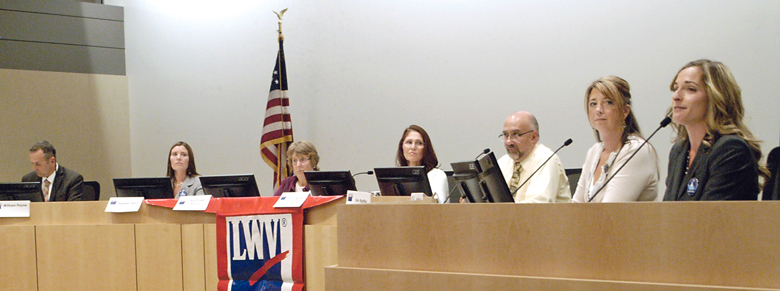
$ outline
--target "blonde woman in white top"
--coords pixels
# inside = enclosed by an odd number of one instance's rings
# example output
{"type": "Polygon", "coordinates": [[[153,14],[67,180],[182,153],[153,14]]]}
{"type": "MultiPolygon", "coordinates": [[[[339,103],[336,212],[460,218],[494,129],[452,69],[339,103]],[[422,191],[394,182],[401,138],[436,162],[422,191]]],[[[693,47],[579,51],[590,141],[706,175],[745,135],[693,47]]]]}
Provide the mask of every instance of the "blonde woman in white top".
{"type": "Polygon", "coordinates": [[[617,174],[616,172],[640,146],[644,142],[637,122],[631,111],[631,96],[628,82],[616,76],[607,76],[595,81],[588,87],[585,97],[585,106],[589,121],[593,129],[598,142],[588,151],[572,202],[609,202],[652,201],[656,199],[658,192],[657,186],[659,178],[657,155],[653,147],[648,142],[617,174]]]}

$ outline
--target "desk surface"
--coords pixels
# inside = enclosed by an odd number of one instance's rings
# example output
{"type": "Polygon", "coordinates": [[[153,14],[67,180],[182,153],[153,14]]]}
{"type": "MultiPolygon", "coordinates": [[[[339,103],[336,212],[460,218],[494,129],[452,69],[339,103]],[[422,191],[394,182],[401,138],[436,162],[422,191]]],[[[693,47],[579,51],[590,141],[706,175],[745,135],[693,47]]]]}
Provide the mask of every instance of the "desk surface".
{"type": "Polygon", "coordinates": [[[762,288],[780,288],[780,202],[699,202],[564,204],[475,204],[423,205],[338,205],[338,239],[339,267],[358,268],[544,277],[762,288]]]}
{"type": "Polygon", "coordinates": [[[142,204],[139,212],[123,213],[106,213],[105,209],[108,201],[79,201],[77,202],[42,202],[30,203],[30,218],[0,218],[0,225],[41,225],[64,224],[70,225],[91,224],[156,223],[201,224],[215,224],[215,214],[195,211],[172,211],[168,208],[142,204]]]}

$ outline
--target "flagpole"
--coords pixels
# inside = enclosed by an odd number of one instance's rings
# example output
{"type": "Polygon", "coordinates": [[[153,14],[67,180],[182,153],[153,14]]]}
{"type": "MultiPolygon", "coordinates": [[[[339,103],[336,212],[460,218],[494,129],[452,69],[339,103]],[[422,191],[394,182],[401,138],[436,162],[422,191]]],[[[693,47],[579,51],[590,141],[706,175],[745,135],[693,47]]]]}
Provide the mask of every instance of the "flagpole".
{"type": "MultiPolygon", "coordinates": [[[[289,176],[290,172],[288,168],[287,159],[287,147],[288,143],[281,143],[277,149],[278,151],[278,160],[277,171],[278,175],[277,183],[281,183],[281,180],[289,176]]],[[[283,53],[283,45],[284,37],[282,31],[282,20],[284,14],[287,10],[287,7],[279,12],[274,11],[278,18],[278,29],[279,53],[283,53]]],[[[283,56],[277,56],[277,67],[281,68],[283,56]]],[[[286,94],[286,90],[280,90],[280,98],[283,100],[287,98],[286,94]]],[[[280,85],[287,81],[281,78],[286,78],[286,74],[282,75],[280,71],[280,85]]],[[[285,132],[288,129],[286,123],[282,122],[282,127],[285,132]]],[[[276,183],[275,187],[281,185],[276,183]]]]}
{"type": "Polygon", "coordinates": [[[283,14],[287,11],[287,7],[279,12],[278,13],[274,11],[274,12],[277,16],[279,20],[278,21],[279,30],[278,28],[279,37],[279,41],[283,41],[284,39],[282,32],[282,20],[283,14]]]}

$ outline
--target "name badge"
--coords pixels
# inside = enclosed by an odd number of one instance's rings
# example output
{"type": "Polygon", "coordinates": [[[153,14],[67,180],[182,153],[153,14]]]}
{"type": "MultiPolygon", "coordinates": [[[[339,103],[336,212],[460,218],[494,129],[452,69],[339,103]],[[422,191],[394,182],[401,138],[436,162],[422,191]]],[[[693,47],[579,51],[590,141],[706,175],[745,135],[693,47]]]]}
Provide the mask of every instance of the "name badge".
{"type": "Polygon", "coordinates": [[[144,197],[111,197],[106,207],[105,212],[123,213],[124,212],[137,212],[140,208],[144,200],[144,197]]]}
{"type": "Polygon", "coordinates": [[[202,211],[206,210],[210,202],[212,195],[197,195],[195,196],[183,196],[179,198],[176,204],[173,209],[175,211],[202,211]]]}
{"type": "Polygon", "coordinates": [[[0,202],[0,217],[30,217],[30,200],[24,200],[22,201],[4,201],[0,202]]]}
{"type": "Polygon", "coordinates": [[[692,196],[694,195],[697,190],[699,185],[699,181],[698,179],[694,177],[695,178],[690,179],[688,183],[687,184],[687,195],[692,196]]]}
{"type": "Polygon", "coordinates": [[[371,202],[372,193],[367,192],[363,192],[348,190],[347,193],[347,199],[346,204],[366,204],[371,202]]]}
{"type": "Polygon", "coordinates": [[[307,199],[310,195],[309,191],[305,192],[283,192],[273,207],[276,208],[297,208],[302,206],[302,205],[307,199]]]}

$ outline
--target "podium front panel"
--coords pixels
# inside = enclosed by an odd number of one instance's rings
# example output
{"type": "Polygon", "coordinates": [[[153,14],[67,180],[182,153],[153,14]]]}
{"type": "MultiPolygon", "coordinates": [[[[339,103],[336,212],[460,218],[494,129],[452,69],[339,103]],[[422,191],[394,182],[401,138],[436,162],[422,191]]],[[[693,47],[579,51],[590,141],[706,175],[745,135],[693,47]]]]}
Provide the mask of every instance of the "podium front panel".
{"type": "Polygon", "coordinates": [[[36,244],[38,259],[38,290],[45,291],[72,290],[136,290],[136,257],[134,239],[134,225],[41,225],[36,227],[36,244]]]}
{"type": "Polygon", "coordinates": [[[177,224],[135,224],[135,229],[136,264],[138,291],[146,290],[150,291],[159,290],[182,290],[183,275],[182,270],[183,266],[182,253],[182,236],[181,225],[177,224]]]}
{"type": "Polygon", "coordinates": [[[780,288],[780,228],[776,225],[780,214],[780,202],[703,202],[520,204],[374,205],[340,205],[338,211],[338,261],[340,267],[388,269],[433,272],[457,272],[481,274],[701,285],[764,288],[780,288]]]}
{"type": "Polygon", "coordinates": [[[21,226],[1,225],[0,230],[0,255],[3,262],[3,272],[0,272],[0,283],[3,290],[18,290],[22,291],[33,290],[37,289],[37,273],[36,266],[37,262],[35,246],[35,230],[34,226],[21,226]]]}

